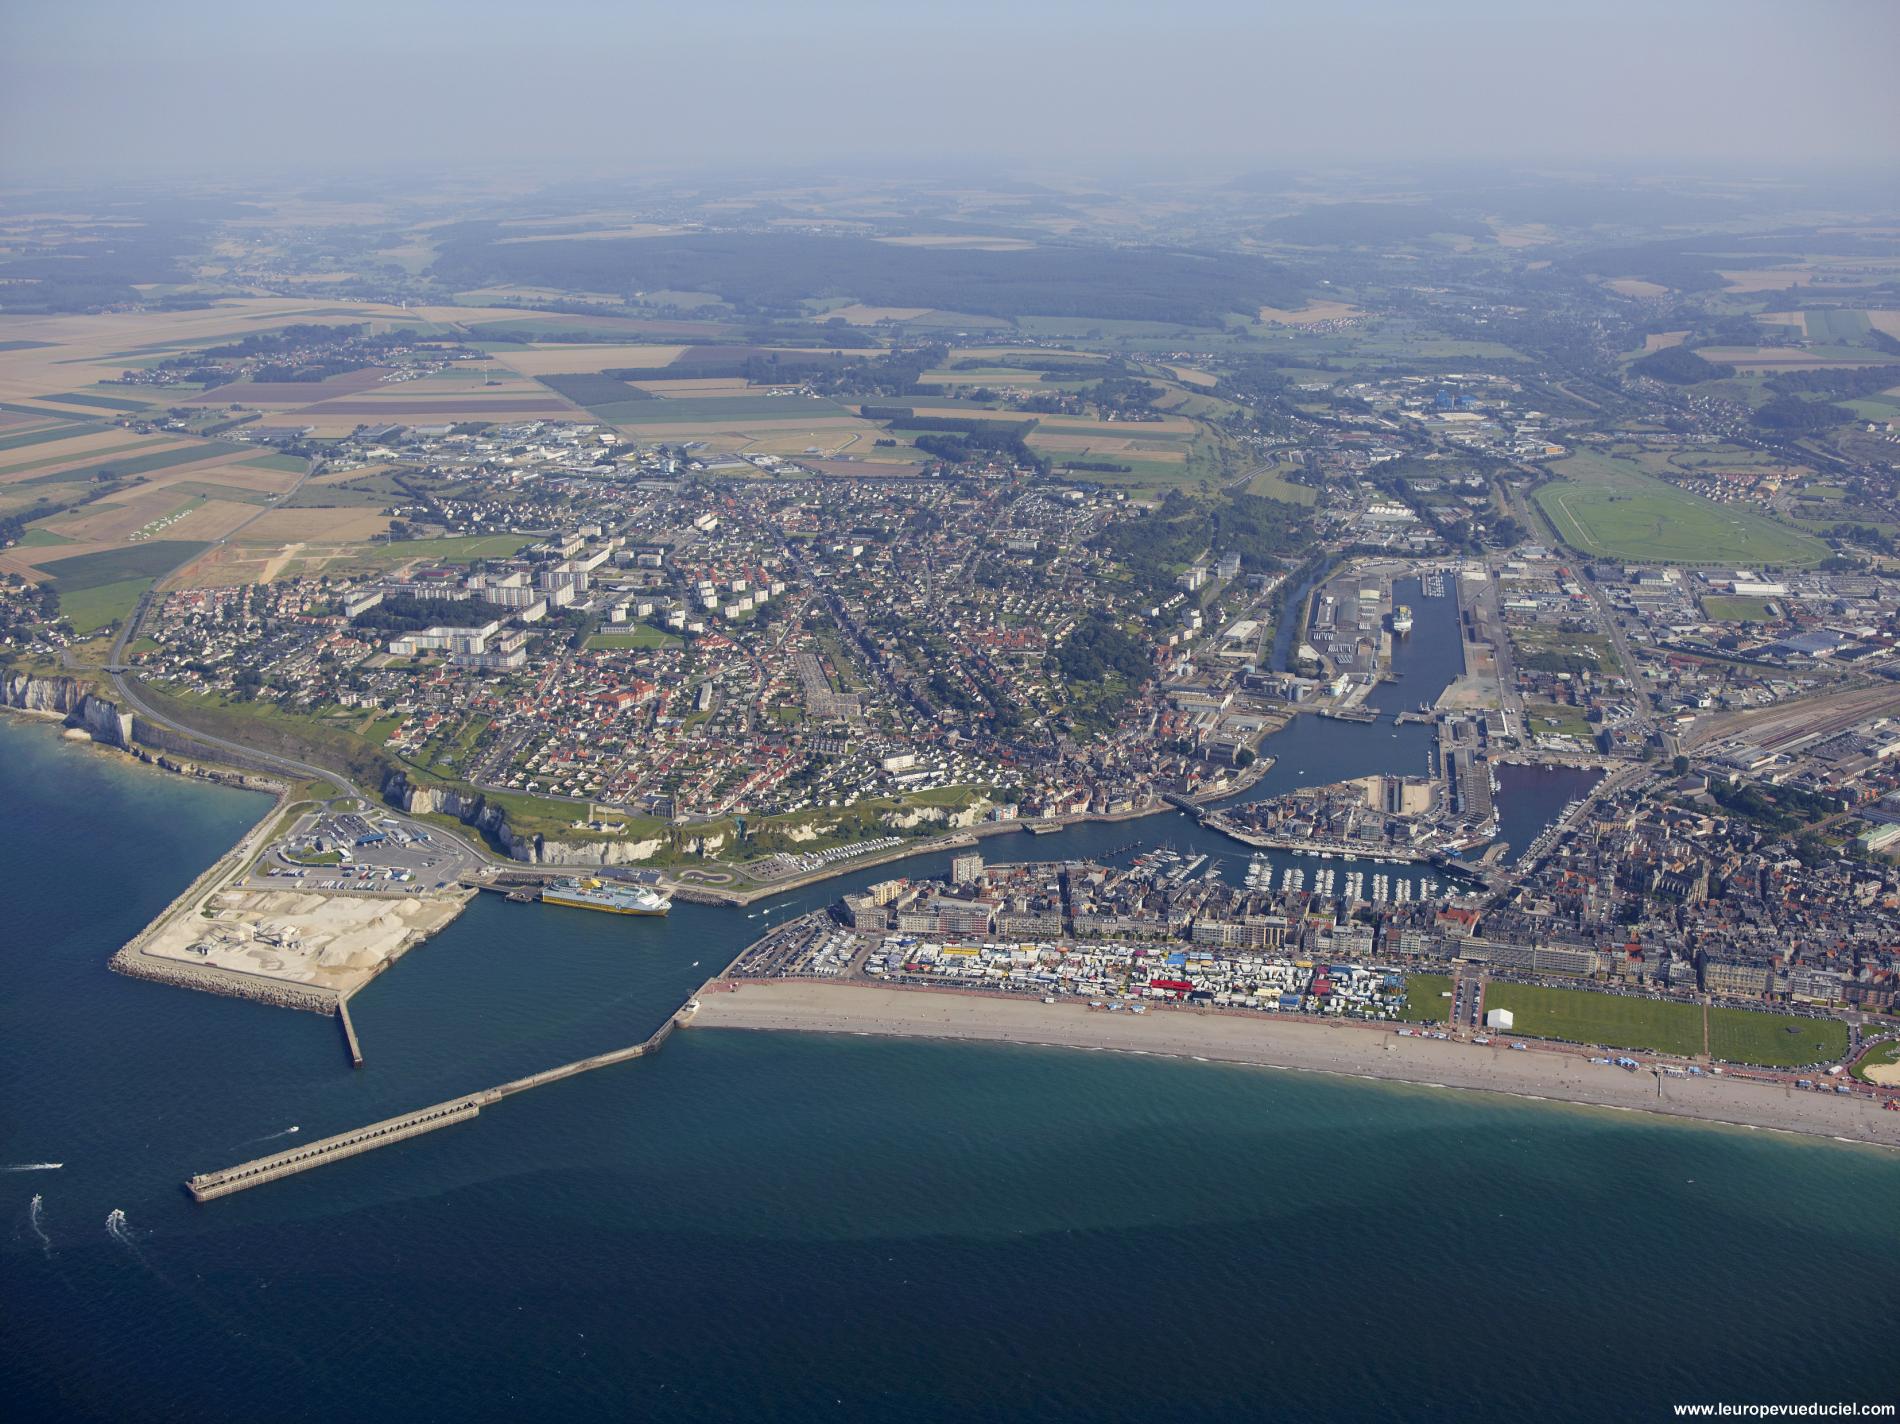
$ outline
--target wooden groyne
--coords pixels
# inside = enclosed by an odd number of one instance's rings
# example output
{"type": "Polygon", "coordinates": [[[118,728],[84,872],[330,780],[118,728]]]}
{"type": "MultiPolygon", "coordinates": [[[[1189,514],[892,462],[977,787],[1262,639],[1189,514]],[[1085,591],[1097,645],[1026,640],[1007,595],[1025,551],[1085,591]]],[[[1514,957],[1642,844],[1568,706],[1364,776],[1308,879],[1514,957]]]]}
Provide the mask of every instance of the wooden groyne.
{"type": "MultiPolygon", "coordinates": [[[[424,1108],[293,1149],[189,1178],[184,1185],[196,1201],[204,1202],[427,1133],[477,1116],[481,1109],[513,1095],[586,1072],[656,1053],[680,1024],[697,1011],[697,1000],[691,1000],[643,1042],[555,1067],[502,1085],[424,1108]]],[[[355,1063],[361,1062],[345,1005],[338,1007],[355,1063]]]]}

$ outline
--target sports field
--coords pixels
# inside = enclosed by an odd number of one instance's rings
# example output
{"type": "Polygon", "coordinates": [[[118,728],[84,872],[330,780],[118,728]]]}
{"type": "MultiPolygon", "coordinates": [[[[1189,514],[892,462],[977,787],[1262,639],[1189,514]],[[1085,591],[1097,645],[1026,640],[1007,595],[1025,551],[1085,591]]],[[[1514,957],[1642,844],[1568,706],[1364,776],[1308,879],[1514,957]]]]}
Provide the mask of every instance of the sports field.
{"type": "Polygon", "coordinates": [[[1702,1009],[1699,1005],[1610,994],[1580,989],[1573,990],[1493,981],[1487,985],[1483,1002],[1486,1011],[1503,1008],[1514,1013],[1514,1033],[1627,1050],[1645,1050],[1685,1056],[1699,1055],[1703,1049],[1702,1009]]]}
{"type": "Polygon", "coordinates": [[[1769,618],[1769,601],[1760,597],[1711,595],[1700,599],[1704,615],[1714,621],[1764,621],[1769,618]]]}
{"type": "Polygon", "coordinates": [[[1827,547],[1820,541],[1751,510],[1716,504],[1646,475],[1635,464],[1608,456],[1582,453],[1557,462],[1551,468],[1564,477],[1539,489],[1534,497],[1567,544],[1600,557],[1638,561],[1797,566],[1811,565],[1827,557],[1827,547]]]}
{"type": "Polygon", "coordinates": [[[624,650],[663,647],[677,644],[680,640],[651,626],[642,625],[622,631],[596,633],[587,639],[586,647],[590,650],[624,650]]]}

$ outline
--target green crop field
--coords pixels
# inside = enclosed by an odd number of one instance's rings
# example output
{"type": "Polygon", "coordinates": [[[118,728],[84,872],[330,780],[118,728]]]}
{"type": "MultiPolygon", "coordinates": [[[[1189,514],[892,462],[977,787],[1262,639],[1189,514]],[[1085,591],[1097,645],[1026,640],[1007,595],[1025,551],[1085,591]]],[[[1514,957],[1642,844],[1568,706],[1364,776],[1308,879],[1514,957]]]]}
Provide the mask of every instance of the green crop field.
{"type": "Polygon", "coordinates": [[[209,546],[201,542],[160,540],[43,563],[40,568],[52,577],[63,601],[76,592],[136,578],[153,578],[169,572],[209,546]]]}
{"type": "Polygon", "coordinates": [[[1883,423],[1900,419],[1900,399],[1889,394],[1838,402],[1853,411],[1861,419],[1872,422],[1883,423]]]}
{"type": "Polygon", "coordinates": [[[1837,1020],[1800,1017],[1725,1007],[1709,1008],[1709,1052],[1715,1059],[1768,1066],[1796,1067],[1837,1061],[1848,1050],[1848,1028],[1837,1020]]]}
{"type": "Polygon", "coordinates": [[[174,493],[197,496],[203,499],[258,505],[269,505],[276,497],[272,492],[249,489],[207,481],[182,481],[167,487],[174,493]]]}
{"type": "Polygon", "coordinates": [[[78,635],[88,636],[110,625],[115,625],[129,615],[141,595],[154,581],[150,578],[134,578],[61,593],[60,610],[78,635]]]}
{"type": "Polygon", "coordinates": [[[104,428],[91,423],[70,423],[39,430],[19,433],[9,436],[0,436],[0,451],[63,440],[83,434],[91,433],[104,428]]]}
{"type": "Polygon", "coordinates": [[[1814,310],[1805,313],[1805,325],[1808,338],[1813,341],[1853,345],[1865,338],[1871,326],[1866,312],[1855,310],[1814,310]]]}
{"type": "Polygon", "coordinates": [[[111,397],[85,392],[75,392],[42,398],[62,404],[72,404],[97,407],[121,411],[140,411],[150,408],[151,402],[130,400],[119,397],[111,397]]]}
{"type": "Polygon", "coordinates": [[[1589,554],[1616,559],[1763,565],[1807,565],[1819,562],[1829,552],[1822,542],[1751,510],[1719,505],[1644,474],[1634,463],[1586,453],[1557,462],[1552,469],[1564,477],[1539,489],[1534,498],[1567,543],[1589,554]]]}
{"type": "Polygon", "coordinates": [[[97,476],[122,478],[206,460],[244,448],[230,443],[204,442],[181,448],[161,451],[147,455],[105,459],[75,469],[34,477],[19,483],[30,486],[58,483],[79,483],[97,476]]]}
{"type": "Polygon", "coordinates": [[[1702,1010],[1699,1005],[1601,993],[1582,989],[1551,988],[1493,981],[1487,986],[1483,1003],[1486,1010],[1503,1008],[1515,1014],[1514,1033],[1627,1050],[1643,1050],[1689,1056],[1703,1052],[1702,1010]]]}
{"type": "Polygon", "coordinates": [[[664,398],[639,403],[636,409],[621,417],[621,423],[651,425],[715,424],[722,421],[755,421],[800,418],[831,418],[850,414],[843,407],[827,399],[793,396],[740,395],[728,398],[664,398]]]}
{"type": "Polygon", "coordinates": [[[681,640],[650,626],[643,625],[628,630],[597,633],[588,638],[586,646],[589,650],[620,650],[665,647],[677,644],[681,640]]]}
{"type": "Polygon", "coordinates": [[[605,421],[616,422],[638,418],[641,406],[655,402],[658,398],[647,392],[611,377],[596,373],[547,374],[537,378],[544,385],[605,421]]]}
{"type": "Polygon", "coordinates": [[[302,457],[279,453],[258,456],[241,462],[244,467],[286,471],[302,474],[308,470],[310,462],[302,457]]]}
{"type": "Polygon", "coordinates": [[[40,526],[34,526],[27,529],[18,542],[21,547],[50,547],[70,544],[74,542],[71,538],[40,526]]]}
{"type": "Polygon", "coordinates": [[[1405,1022],[1419,1023],[1448,1020],[1451,1012],[1451,1000],[1445,996],[1453,989],[1450,975],[1422,973],[1405,976],[1406,998],[1400,1017],[1405,1022]]]}

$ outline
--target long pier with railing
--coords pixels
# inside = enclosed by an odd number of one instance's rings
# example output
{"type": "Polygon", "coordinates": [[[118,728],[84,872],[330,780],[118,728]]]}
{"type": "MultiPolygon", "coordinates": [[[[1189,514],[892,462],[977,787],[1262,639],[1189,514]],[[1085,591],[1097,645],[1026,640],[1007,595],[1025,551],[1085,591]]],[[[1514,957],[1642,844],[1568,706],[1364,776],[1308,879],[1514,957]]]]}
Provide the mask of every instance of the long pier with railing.
{"type": "Polygon", "coordinates": [[[592,1070],[639,1058],[657,1051],[697,1007],[697,1000],[690,1000],[642,1043],[568,1063],[481,1091],[384,1120],[347,1132],[220,1170],[191,1176],[184,1185],[196,1201],[205,1202],[469,1120],[506,1097],[592,1070]]]}

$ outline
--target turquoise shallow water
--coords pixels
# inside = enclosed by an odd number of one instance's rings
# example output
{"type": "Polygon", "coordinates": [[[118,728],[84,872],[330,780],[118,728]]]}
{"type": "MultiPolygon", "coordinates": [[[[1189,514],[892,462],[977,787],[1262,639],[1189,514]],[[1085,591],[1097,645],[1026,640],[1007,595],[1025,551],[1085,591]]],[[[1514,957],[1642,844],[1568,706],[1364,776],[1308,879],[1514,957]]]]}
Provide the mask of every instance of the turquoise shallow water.
{"type": "Polygon", "coordinates": [[[0,865],[5,865],[7,994],[0,1003],[0,1166],[63,1160],[62,1171],[0,1173],[0,1416],[9,1419],[998,1419],[1663,1419],[1675,1400],[1892,1400],[1899,1391],[1881,1282],[1900,1240],[1900,1160],[1870,1151],[1483,1097],[1255,1070],[1047,1050],[687,1031],[658,1056],[517,1097],[456,1128],[199,1208],[179,1188],[185,1174],[261,1152],[290,1123],[311,1137],[642,1037],[759,923],[684,905],[665,924],[509,905],[489,896],[357,998],[367,1066],[353,1073],[327,1020],[120,979],[105,957],[263,811],[260,797],[184,783],[62,744],[44,728],[0,721],[0,865]],[[112,1208],[127,1213],[124,1240],[104,1228],[112,1208]]]}

